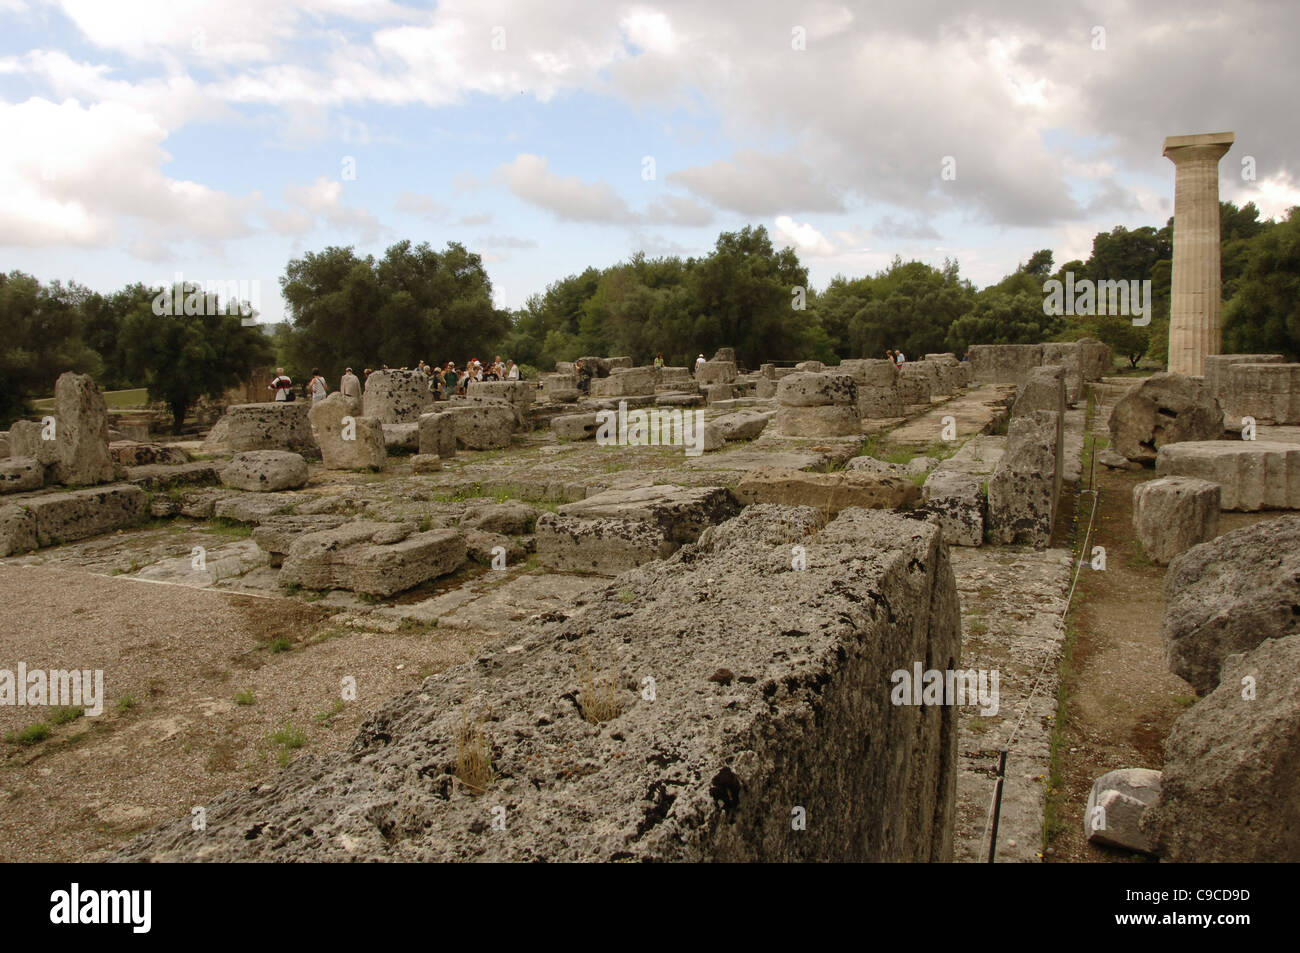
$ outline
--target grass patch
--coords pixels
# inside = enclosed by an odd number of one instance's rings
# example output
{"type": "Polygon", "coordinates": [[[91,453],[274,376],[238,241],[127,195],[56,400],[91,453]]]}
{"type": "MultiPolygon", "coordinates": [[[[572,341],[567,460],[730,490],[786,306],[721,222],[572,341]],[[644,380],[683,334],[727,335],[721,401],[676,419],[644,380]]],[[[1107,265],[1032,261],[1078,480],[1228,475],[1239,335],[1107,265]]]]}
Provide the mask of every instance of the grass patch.
{"type": "Polygon", "coordinates": [[[319,725],[326,727],[331,726],[334,719],[344,711],[345,707],[342,701],[336,701],[332,707],[326,711],[318,713],[314,717],[315,722],[319,725]]]}
{"type": "Polygon", "coordinates": [[[975,636],[985,636],[989,631],[989,627],[981,618],[974,618],[970,621],[969,628],[970,633],[975,636]]]}
{"type": "Polygon", "coordinates": [[[234,694],[234,700],[237,705],[244,706],[253,706],[256,700],[253,691],[242,691],[234,694]]]}
{"type": "Polygon", "coordinates": [[[135,708],[138,703],[134,696],[130,694],[126,694],[119,698],[116,704],[117,709],[121,712],[126,712],[135,708]]]}
{"type": "Polygon", "coordinates": [[[27,746],[34,745],[48,738],[52,730],[50,726],[42,722],[37,722],[20,730],[7,733],[5,737],[6,742],[27,746]]]}
{"type": "Polygon", "coordinates": [[[278,759],[281,766],[286,765],[290,759],[290,752],[306,745],[307,740],[304,734],[290,724],[286,725],[269,736],[271,741],[279,748],[278,759]]]}
{"type": "Polygon", "coordinates": [[[206,532],[232,538],[246,538],[251,537],[254,527],[253,525],[224,517],[214,517],[206,522],[206,532]]]}
{"type": "Polygon", "coordinates": [[[284,636],[279,636],[272,639],[267,647],[271,654],[277,654],[291,650],[293,646],[292,640],[284,636]]]}
{"type": "Polygon", "coordinates": [[[84,709],[73,706],[55,708],[52,713],[51,720],[54,725],[64,725],[84,716],[84,709]]]}
{"type": "Polygon", "coordinates": [[[614,672],[609,667],[598,673],[593,665],[588,647],[584,646],[578,665],[579,687],[579,706],[583,718],[590,723],[597,724],[614,719],[621,713],[614,672]]]}

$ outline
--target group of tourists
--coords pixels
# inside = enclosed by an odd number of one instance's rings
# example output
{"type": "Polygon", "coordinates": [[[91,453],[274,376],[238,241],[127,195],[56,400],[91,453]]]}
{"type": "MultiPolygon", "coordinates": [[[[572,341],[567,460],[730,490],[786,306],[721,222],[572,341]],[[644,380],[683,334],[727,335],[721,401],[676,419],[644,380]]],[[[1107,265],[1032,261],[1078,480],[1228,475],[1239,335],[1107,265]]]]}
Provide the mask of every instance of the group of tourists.
{"type": "MultiPolygon", "coordinates": [[[[463,370],[459,370],[455,362],[448,362],[440,368],[420,360],[415,370],[424,376],[433,392],[441,399],[456,395],[465,395],[471,381],[515,381],[521,378],[520,370],[514,361],[503,361],[498,354],[491,363],[486,365],[476,359],[471,359],[463,370]]],[[[292,401],[297,399],[293,381],[285,372],[284,367],[277,367],[275,376],[267,388],[274,393],[274,401],[292,401]]],[[[351,367],[347,367],[340,380],[338,391],[348,398],[361,399],[363,384],[351,367]]],[[[306,390],[313,404],[325,399],[329,393],[328,384],[318,368],[313,368],[306,390]]],[[[363,372],[366,379],[374,372],[367,367],[363,372]]],[[[391,370],[385,364],[377,370],[391,370]]]]}

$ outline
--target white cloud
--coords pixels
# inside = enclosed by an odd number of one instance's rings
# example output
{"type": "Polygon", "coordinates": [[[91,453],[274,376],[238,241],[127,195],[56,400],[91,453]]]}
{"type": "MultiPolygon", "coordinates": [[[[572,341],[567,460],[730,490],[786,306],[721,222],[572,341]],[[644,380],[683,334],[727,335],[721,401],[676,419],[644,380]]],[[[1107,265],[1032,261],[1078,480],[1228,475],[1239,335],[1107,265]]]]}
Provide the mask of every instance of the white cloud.
{"type": "Polygon", "coordinates": [[[550,171],[545,157],[522,153],[511,162],[501,165],[495,173],[518,198],[548,211],[565,221],[614,223],[631,221],[633,216],[626,204],[606,182],[587,183],[575,176],[562,177],[550,171]]]}
{"type": "Polygon", "coordinates": [[[748,148],[736,153],[732,158],[671,173],[668,178],[720,207],[746,215],[763,216],[782,210],[826,212],[843,210],[843,202],[803,159],[792,155],[770,155],[748,148]]]}
{"type": "Polygon", "coordinates": [[[828,257],[837,254],[838,248],[813,226],[807,223],[800,224],[787,215],[778,215],[774,221],[773,238],[778,242],[795,246],[801,254],[817,257],[828,257]]]}

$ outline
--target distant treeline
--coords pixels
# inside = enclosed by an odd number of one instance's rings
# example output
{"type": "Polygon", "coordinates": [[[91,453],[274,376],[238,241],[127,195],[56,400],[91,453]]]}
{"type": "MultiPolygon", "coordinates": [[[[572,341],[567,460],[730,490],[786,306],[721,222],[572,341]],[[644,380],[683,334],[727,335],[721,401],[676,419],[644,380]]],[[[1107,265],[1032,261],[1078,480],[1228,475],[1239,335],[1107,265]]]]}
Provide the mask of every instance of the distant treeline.
{"type": "MultiPolygon", "coordinates": [[[[0,425],[30,410],[30,398],[50,393],[57,374],[70,369],[92,373],[105,390],[144,385],[179,417],[202,396],[217,396],[255,368],[281,363],[299,380],[318,367],[331,380],[347,365],[356,368],[489,360],[497,353],[535,370],[587,354],[628,356],[645,365],[661,352],[668,364],[690,365],[697,355],[730,345],[750,368],[766,361],[876,357],[893,347],[912,357],[984,343],[1030,343],[1095,336],[1135,364],[1145,356],[1162,363],[1167,347],[1173,219],[1162,227],[1118,228],[1096,235],[1089,259],[1053,266],[1053,252],[1041,249],[1005,279],[980,291],[960,276],[955,260],[938,267],[898,258],[876,275],[852,279],[838,276],[820,291],[808,287],[808,272],[793,249],[776,250],[763,226],[722,233],[708,256],[649,258],[642,254],[605,269],[591,268],[557,281],[513,312],[493,306],[491,282],[479,257],[453,241],[442,251],[404,241],[390,247],[382,258],[358,257],[351,248],[331,247],[290,260],[281,283],[290,318],[268,335],[225,313],[157,315],[153,304],[158,291],[138,283],[106,296],[73,283],[44,285],[24,273],[0,274],[0,425]],[[1045,281],[1151,281],[1151,324],[1136,327],[1128,315],[1045,314],[1045,281]]],[[[1224,351],[1243,353],[1279,352],[1300,361],[1300,216],[1295,209],[1280,223],[1261,221],[1254,205],[1221,204],[1224,351]]]]}

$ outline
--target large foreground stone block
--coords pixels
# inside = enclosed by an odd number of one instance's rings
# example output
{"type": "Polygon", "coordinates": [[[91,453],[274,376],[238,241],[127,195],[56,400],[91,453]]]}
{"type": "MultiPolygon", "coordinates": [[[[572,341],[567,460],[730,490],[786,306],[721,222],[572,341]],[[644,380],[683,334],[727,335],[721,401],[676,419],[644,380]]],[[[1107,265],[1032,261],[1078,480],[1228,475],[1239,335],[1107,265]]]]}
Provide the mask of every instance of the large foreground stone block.
{"type": "Polygon", "coordinates": [[[609,489],[558,508],[558,514],[586,519],[597,518],[628,519],[648,523],[660,528],[668,539],[680,544],[695,541],[705,528],[730,518],[740,510],[731,492],[721,487],[685,487],[669,484],[642,487],[609,489]]]}
{"type": "Polygon", "coordinates": [[[1220,488],[1218,484],[1189,477],[1164,477],[1135,485],[1133,495],[1133,522],[1135,534],[1149,557],[1157,564],[1166,565],[1175,557],[1195,545],[1213,539],[1218,531],[1220,504],[1220,488]]]}
{"type": "Polygon", "coordinates": [[[816,407],[830,405],[855,406],[857,401],[857,390],[855,378],[848,374],[797,372],[780,379],[777,390],[777,402],[784,407],[816,407]]]}
{"type": "Polygon", "coordinates": [[[108,423],[106,403],[99,389],[89,375],[66,372],[57,379],[55,389],[58,460],[51,475],[55,482],[71,485],[92,485],[111,481],[114,477],[114,466],[108,450],[108,423]]]}
{"type": "Polygon", "coordinates": [[[287,451],[249,451],[235,455],[220,473],[220,481],[228,487],[255,492],[273,492],[299,488],[306,485],[309,473],[308,464],[301,455],[287,451]]]}
{"type": "Polygon", "coordinates": [[[788,505],[807,505],[832,514],[851,507],[879,509],[892,509],[913,504],[920,500],[921,489],[910,480],[896,475],[856,470],[821,473],[782,468],[759,468],[748,472],[736,488],[736,497],[746,504],[769,503],[788,505]]]}
{"type": "Polygon", "coordinates": [[[558,439],[571,441],[593,439],[600,424],[596,413],[568,414],[551,418],[551,428],[558,439]]]}
{"type": "Polygon", "coordinates": [[[956,712],[940,705],[891,705],[891,674],[929,663],[941,669],[961,662],[957,589],[937,527],[887,514],[849,510],[819,533],[798,536],[807,549],[806,570],[791,569],[788,509],[739,517],[678,556],[631,571],[571,612],[546,614],[520,626],[469,664],[453,667],[381,707],[345,751],[297,760],[253,790],[244,785],[208,802],[204,835],[196,839],[189,815],[141,836],[114,855],[119,860],[670,861],[951,861],[957,751],[956,712]],[[480,797],[455,776],[465,718],[490,752],[496,779],[480,797]],[[578,710],[596,686],[608,683],[615,716],[596,728],[578,710]],[[492,832],[490,807],[504,807],[508,833],[492,832]],[[807,830],[794,830],[793,808],[806,810],[807,830]],[[655,701],[642,697],[647,675],[655,679],[655,701]]]}
{"type": "Polygon", "coordinates": [[[1049,544],[1062,480],[1061,472],[1063,452],[1062,415],[1051,411],[1036,411],[1012,420],[1009,425],[1005,452],[988,484],[988,525],[996,540],[1005,544],[1027,544],[1043,549],[1049,544]]]}
{"type": "Polygon", "coordinates": [[[147,495],[138,487],[127,484],[115,484],[97,488],[44,494],[18,498],[14,501],[34,517],[36,542],[40,548],[91,537],[138,525],[148,516],[147,495]]]}
{"type": "Polygon", "coordinates": [[[950,545],[978,547],[984,543],[986,512],[986,501],[982,478],[976,475],[949,470],[936,470],[927,477],[922,489],[924,508],[942,529],[945,541],[950,545]]]}
{"type": "Polygon", "coordinates": [[[1296,862],[1300,851],[1300,636],[1266,640],[1246,655],[1233,655],[1224,664],[1223,681],[1213,692],[1189,708],[1175,722],[1166,741],[1159,802],[1144,815],[1141,825],[1165,860],[1175,862],[1296,862]],[[1254,691],[1245,698],[1247,676],[1254,691]]]}
{"type": "Polygon", "coordinates": [[[311,407],[310,420],[318,438],[324,466],[328,469],[370,469],[381,470],[387,467],[387,453],[382,424],[378,418],[354,415],[355,408],[352,402],[337,391],[311,407]]]}
{"type": "Polygon", "coordinates": [[[1042,344],[1043,354],[1043,366],[1058,366],[1062,368],[1066,402],[1071,406],[1077,403],[1083,394],[1084,382],[1084,374],[1082,364],[1082,347],[1078,341],[1067,343],[1046,343],[1042,344]]]}
{"type": "Polygon", "coordinates": [[[210,431],[202,446],[206,450],[219,450],[242,451],[272,449],[306,452],[315,451],[316,445],[308,415],[310,410],[306,401],[282,401],[231,405],[210,431]]]}
{"type": "Polygon", "coordinates": [[[1193,477],[1219,484],[1221,488],[1220,507],[1225,510],[1255,511],[1263,509],[1300,509],[1300,445],[1263,441],[1214,440],[1180,443],[1160,448],[1156,463],[1156,470],[1163,475],[1193,477]]]}
{"type": "Polygon", "coordinates": [[[384,424],[411,423],[417,422],[421,414],[425,413],[433,401],[428,379],[418,370],[389,369],[373,371],[365,381],[363,397],[363,416],[374,417],[384,424]]]}
{"type": "Polygon", "coordinates": [[[1115,404],[1109,422],[1112,449],[1129,459],[1150,466],[1163,446],[1180,442],[1218,439],[1223,433],[1223,412],[1216,398],[1210,393],[1203,380],[1177,374],[1157,373],[1129,389],[1115,404]]]}
{"type": "Polygon", "coordinates": [[[281,568],[280,583],[317,590],[342,589],[383,597],[390,596],[456,570],[466,559],[465,540],[459,532],[447,529],[416,532],[414,525],[363,521],[354,521],[335,528],[303,534],[291,543],[281,568]]]}
{"type": "Polygon", "coordinates": [[[700,385],[730,383],[736,379],[738,375],[736,364],[731,361],[708,361],[700,366],[695,376],[696,383],[700,385]]]}
{"type": "Polygon", "coordinates": [[[1228,655],[1249,651],[1266,638],[1279,638],[1300,632],[1300,556],[1300,516],[1287,516],[1238,529],[1193,547],[1174,559],[1166,573],[1164,586],[1166,602],[1163,631],[1168,669],[1188,681],[1202,696],[1218,685],[1221,664],[1228,655]]]}
{"type": "Polygon", "coordinates": [[[536,544],[539,561],[545,569],[555,572],[576,572],[613,576],[651,561],[668,557],[682,545],[668,538],[661,528],[651,523],[630,519],[594,518],[589,519],[546,513],[538,519],[536,526],[536,544]]]}

